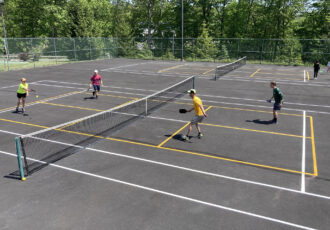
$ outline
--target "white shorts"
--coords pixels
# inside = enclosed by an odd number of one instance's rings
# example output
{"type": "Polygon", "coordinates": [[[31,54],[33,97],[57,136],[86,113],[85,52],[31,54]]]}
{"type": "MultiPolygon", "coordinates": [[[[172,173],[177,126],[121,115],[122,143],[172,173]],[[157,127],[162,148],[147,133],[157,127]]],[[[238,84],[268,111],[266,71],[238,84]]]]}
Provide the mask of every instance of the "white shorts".
{"type": "Polygon", "coordinates": [[[204,117],[203,115],[199,116],[196,115],[192,118],[191,123],[192,124],[201,123],[203,121],[204,117]]]}

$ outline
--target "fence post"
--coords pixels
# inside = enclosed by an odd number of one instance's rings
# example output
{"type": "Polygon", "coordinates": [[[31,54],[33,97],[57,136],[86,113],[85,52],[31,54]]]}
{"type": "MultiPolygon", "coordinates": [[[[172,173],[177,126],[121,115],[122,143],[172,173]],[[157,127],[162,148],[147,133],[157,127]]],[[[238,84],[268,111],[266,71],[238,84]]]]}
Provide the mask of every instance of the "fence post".
{"type": "Polygon", "coordinates": [[[89,54],[90,52],[90,60],[92,60],[91,49],[91,39],[93,38],[89,38],[90,47],[89,52],[90,50],[89,54]]]}
{"type": "Polygon", "coordinates": [[[32,39],[34,38],[30,38],[30,43],[32,55],[34,66],[35,69],[35,55],[33,51],[33,40],[32,39]]]}
{"type": "Polygon", "coordinates": [[[237,43],[237,59],[239,59],[240,47],[240,42],[241,38],[240,37],[237,43]]]}
{"type": "Polygon", "coordinates": [[[106,58],[105,47],[106,41],[104,36],[103,39],[103,49],[104,61],[106,58]]]}
{"type": "Polygon", "coordinates": [[[74,52],[75,61],[77,61],[76,47],[76,44],[75,39],[77,38],[73,38],[74,52]]]}
{"type": "Polygon", "coordinates": [[[262,62],[263,51],[264,45],[264,39],[262,39],[262,44],[260,58],[260,65],[262,62]]]}
{"type": "Polygon", "coordinates": [[[56,43],[56,38],[53,38],[54,46],[55,57],[56,63],[57,65],[57,56],[56,43]]]}

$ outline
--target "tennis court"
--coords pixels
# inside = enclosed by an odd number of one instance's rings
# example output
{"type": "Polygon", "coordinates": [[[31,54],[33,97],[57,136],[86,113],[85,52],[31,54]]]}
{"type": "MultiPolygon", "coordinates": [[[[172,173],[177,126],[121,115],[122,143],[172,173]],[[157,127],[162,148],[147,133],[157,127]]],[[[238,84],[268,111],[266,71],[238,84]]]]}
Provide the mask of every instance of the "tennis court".
{"type": "Polygon", "coordinates": [[[0,229],[77,229],[327,229],[330,223],[330,165],[329,149],[330,109],[329,98],[330,77],[321,75],[317,81],[311,79],[312,71],[305,67],[290,67],[246,64],[215,79],[215,73],[220,63],[198,62],[197,63],[124,59],[117,59],[86,62],[29,70],[0,73],[1,84],[0,125],[0,185],[0,229]],[[179,114],[179,108],[192,108],[192,100],[185,92],[194,86],[208,114],[201,125],[203,139],[197,138],[197,130],[193,127],[192,137],[188,142],[181,141],[181,135],[185,134],[193,113],[179,114]],[[28,99],[25,114],[13,113],[17,100],[15,96],[19,79],[23,76],[27,78],[31,88],[37,90],[28,99]],[[272,104],[265,102],[273,95],[268,83],[275,79],[285,96],[285,103],[279,115],[279,124],[272,124],[272,104]],[[27,159],[23,164],[31,167],[24,169],[25,176],[30,171],[26,181],[20,181],[14,138],[19,136],[23,136],[27,159]],[[97,100],[91,97],[91,92],[86,92],[93,69],[99,69],[104,84],[97,100]]]}

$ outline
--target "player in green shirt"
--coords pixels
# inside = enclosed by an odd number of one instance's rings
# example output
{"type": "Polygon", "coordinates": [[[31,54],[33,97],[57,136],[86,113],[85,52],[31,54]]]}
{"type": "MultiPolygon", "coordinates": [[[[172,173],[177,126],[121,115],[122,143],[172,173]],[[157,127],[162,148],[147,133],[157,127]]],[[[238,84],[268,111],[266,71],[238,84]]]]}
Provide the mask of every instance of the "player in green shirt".
{"type": "Polygon", "coordinates": [[[24,114],[25,108],[24,110],[26,100],[26,96],[28,96],[28,91],[29,93],[28,87],[28,83],[26,83],[26,79],[22,77],[21,82],[18,88],[17,93],[18,102],[17,103],[16,112],[18,112],[20,104],[22,103],[22,111],[24,114]]]}
{"type": "Polygon", "coordinates": [[[266,101],[271,102],[271,101],[273,98],[275,102],[274,105],[273,110],[273,114],[274,118],[273,119],[273,123],[277,124],[278,113],[279,109],[280,111],[283,103],[284,96],[283,95],[283,94],[279,88],[277,88],[275,80],[270,83],[270,86],[273,90],[273,95],[270,99],[266,101]]]}

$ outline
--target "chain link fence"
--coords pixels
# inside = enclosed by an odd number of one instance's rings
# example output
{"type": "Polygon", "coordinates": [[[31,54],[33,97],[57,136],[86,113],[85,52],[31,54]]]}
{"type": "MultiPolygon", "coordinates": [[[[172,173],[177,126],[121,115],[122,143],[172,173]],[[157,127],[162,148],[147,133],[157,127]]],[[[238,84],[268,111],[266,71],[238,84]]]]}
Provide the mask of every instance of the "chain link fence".
{"type": "Polygon", "coordinates": [[[119,39],[118,46],[118,56],[123,57],[153,59],[163,59],[178,60],[183,59],[187,61],[201,61],[228,62],[235,60],[241,57],[247,56],[248,63],[269,64],[294,65],[308,65],[312,63],[316,60],[319,60],[321,64],[326,65],[330,59],[330,39],[257,39],[235,38],[202,39],[200,38],[185,38],[183,42],[184,49],[182,50],[182,39],[173,37],[171,38],[141,38],[119,39]]]}
{"type": "Polygon", "coordinates": [[[7,38],[1,42],[3,53],[2,59],[3,65],[0,64],[0,70],[9,70],[25,68],[33,68],[43,66],[67,63],[81,61],[103,59],[117,57],[117,39],[111,38],[7,38]],[[8,52],[6,55],[6,44],[8,52]]]}
{"type": "Polygon", "coordinates": [[[164,60],[206,61],[219,62],[229,62],[247,55],[247,63],[268,64],[295,65],[311,65],[315,60],[319,60],[322,65],[326,65],[330,58],[330,39],[262,39],[228,38],[209,39],[197,38],[184,38],[182,48],[182,39],[174,37],[169,38],[78,38],[14,38],[0,39],[0,48],[3,50],[0,62],[0,70],[7,70],[25,68],[33,68],[42,66],[90,60],[107,59],[117,57],[164,60]],[[8,56],[5,48],[7,44],[8,56]]]}

